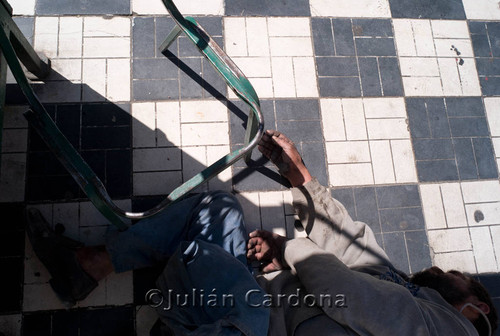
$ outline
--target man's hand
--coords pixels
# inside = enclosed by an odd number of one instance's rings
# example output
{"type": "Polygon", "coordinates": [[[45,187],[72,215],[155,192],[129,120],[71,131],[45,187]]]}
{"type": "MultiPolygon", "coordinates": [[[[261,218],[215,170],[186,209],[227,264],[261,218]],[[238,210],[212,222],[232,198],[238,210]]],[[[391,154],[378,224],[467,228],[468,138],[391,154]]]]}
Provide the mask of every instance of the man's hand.
{"type": "Polygon", "coordinates": [[[247,247],[248,248],[247,257],[250,262],[256,260],[262,262],[262,271],[266,273],[283,269],[284,265],[282,257],[282,249],[283,245],[287,240],[287,238],[271,232],[260,230],[255,230],[249,234],[250,238],[247,247]]]}
{"type": "Polygon", "coordinates": [[[300,186],[310,181],[312,178],[309,172],[305,166],[300,155],[293,142],[280,132],[273,130],[267,130],[260,140],[258,148],[261,153],[275,164],[282,175],[287,178],[293,187],[300,186]]]}

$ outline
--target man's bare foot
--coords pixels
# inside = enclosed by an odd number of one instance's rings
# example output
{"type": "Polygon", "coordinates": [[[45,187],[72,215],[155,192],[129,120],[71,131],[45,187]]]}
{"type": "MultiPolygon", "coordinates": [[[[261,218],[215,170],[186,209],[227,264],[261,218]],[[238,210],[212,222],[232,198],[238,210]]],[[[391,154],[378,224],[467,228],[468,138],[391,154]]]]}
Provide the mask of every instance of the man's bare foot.
{"type": "Polygon", "coordinates": [[[273,130],[267,130],[260,141],[258,148],[261,153],[275,164],[282,175],[287,178],[293,187],[301,186],[310,181],[312,178],[308,170],[305,166],[300,155],[293,142],[280,132],[273,130]]]}
{"type": "Polygon", "coordinates": [[[251,261],[257,260],[262,263],[262,271],[267,273],[283,269],[284,265],[282,254],[282,249],[283,245],[287,240],[287,238],[274,233],[262,230],[255,230],[249,234],[250,238],[247,247],[247,258],[251,261]]]}

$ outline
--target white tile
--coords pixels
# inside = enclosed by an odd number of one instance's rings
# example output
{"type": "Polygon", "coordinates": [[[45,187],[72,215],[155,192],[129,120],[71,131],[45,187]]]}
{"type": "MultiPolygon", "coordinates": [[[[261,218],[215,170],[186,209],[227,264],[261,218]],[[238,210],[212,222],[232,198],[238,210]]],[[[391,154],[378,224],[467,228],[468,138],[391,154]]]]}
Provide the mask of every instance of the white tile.
{"type": "Polygon", "coordinates": [[[161,1],[155,2],[157,1],[143,0],[132,0],[132,12],[140,15],[144,15],[151,14],[149,15],[159,14],[163,15],[168,14],[167,10],[164,5],[161,1]]]}
{"type": "Polygon", "coordinates": [[[22,154],[2,154],[0,182],[0,202],[23,202],[25,194],[24,192],[25,188],[26,162],[26,153],[22,154]]]}
{"type": "Polygon", "coordinates": [[[13,9],[13,15],[28,15],[33,16],[35,13],[35,0],[9,0],[9,3],[13,9]]]}
{"type": "Polygon", "coordinates": [[[249,56],[270,56],[270,49],[269,44],[267,18],[249,17],[246,20],[246,36],[248,48],[247,52],[249,56]]]}
{"type": "Polygon", "coordinates": [[[135,149],[133,152],[133,166],[134,172],[149,171],[156,171],[177,170],[181,170],[181,151],[177,148],[149,148],[147,149],[135,149]]]}
{"type": "Polygon", "coordinates": [[[327,142],[325,145],[329,164],[334,163],[356,163],[369,162],[371,161],[370,152],[368,141],[350,141],[346,142],[327,142]]]}
{"type": "Polygon", "coordinates": [[[271,72],[271,63],[269,57],[264,57],[261,56],[257,57],[232,57],[233,60],[244,74],[247,78],[258,77],[271,77],[272,73],[271,72]]]}
{"type": "Polygon", "coordinates": [[[4,129],[2,136],[2,142],[1,153],[14,153],[25,152],[27,151],[28,133],[28,129],[4,129]]]}
{"type": "Polygon", "coordinates": [[[61,75],[66,80],[73,82],[80,82],[82,79],[82,59],[52,59],[51,62],[51,69],[52,71],[48,78],[49,79],[60,79],[61,75]]]}
{"type": "Polygon", "coordinates": [[[75,240],[79,240],[79,214],[80,208],[79,203],[55,203],[53,206],[53,220],[51,226],[54,230],[57,224],[61,224],[65,227],[64,234],[65,236],[75,240]]]}
{"type": "Polygon", "coordinates": [[[83,37],[130,37],[130,19],[123,17],[84,17],[84,26],[83,37]]]}
{"type": "Polygon", "coordinates": [[[261,225],[259,203],[259,193],[255,192],[250,192],[246,193],[236,194],[236,197],[242,207],[245,218],[245,225],[248,233],[258,229],[260,230],[262,228],[261,225]]]}
{"type": "Polygon", "coordinates": [[[367,119],[366,121],[369,139],[371,140],[388,139],[407,139],[411,136],[409,136],[408,126],[405,119],[367,119]]]}
{"type": "Polygon", "coordinates": [[[16,106],[13,105],[9,106],[5,106],[4,111],[4,119],[3,128],[28,128],[28,123],[26,119],[22,114],[30,108],[27,106],[16,106]]]}
{"type": "Polygon", "coordinates": [[[406,96],[443,96],[443,91],[441,85],[441,79],[438,77],[403,77],[403,84],[406,96]]]}
{"type": "Polygon", "coordinates": [[[435,39],[436,52],[437,56],[444,57],[454,57],[452,58],[461,57],[474,57],[472,45],[470,39],[435,39]],[[460,55],[457,55],[457,51],[460,52],[460,55]]]}
{"type": "MultiPolygon", "coordinates": [[[[496,137],[498,138],[492,138],[493,145],[496,155],[497,159],[500,155],[500,137],[496,137]]],[[[491,132],[491,127],[490,130],[491,132]]]]}
{"type": "Polygon", "coordinates": [[[132,103],[133,137],[133,144],[134,148],[147,147],[156,147],[156,137],[155,133],[156,125],[156,120],[155,103],[132,103]]]}
{"type": "Polygon", "coordinates": [[[376,184],[392,183],[396,182],[394,170],[393,165],[393,160],[389,141],[370,141],[370,148],[372,159],[372,164],[373,170],[374,180],[376,184]]]}
{"type": "Polygon", "coordinates": [[[462,0],[463,4],[467,18],[470,19],[495,20],[500,20],[500,9],[498,5],[498,1],[494,0],[483,0],[479,1],[473,0],[462,0]]]}
{"type": "Polygon", "coordinates": [[[445,183],[440,186],[448,227],[463,227],[467,226],[467,223],[461,189],[459,183],[445,183]]]}
{"type": "Polygon", "coordinates": [[[273,57],[281,56],[285,57],[294,56],[313,56],[312,42],[310,37],[270,37],[269,41],[270,45],[270,52],[273,57]]]}
{"type": "Polygon", "coordinates": [[[417,56],[435,56],[435,51],[434,44],[431,27],[429,20],[412,20],[412,26],[414,35],[415,43],[417,54],[417,56]]]}
{"type": "MultiPolygon", "coordinates": [[[[263,192],[259,193],[261,217],[262,229],[269,231],[274,232],[275,229],[285,229],[286,226],[283,205],[283,196],[282,192],[263,192]]],[[[282,234],[279,231],[275,233],[282,234]]]]}
{"type": "Polygon", "coordinates": [[[466,207],[467,219],[470,226],[489,225],[496,225],[500,224],[500,203],[496,202],[494,203],[489,203],[469,204],[464,207],[466,207]]]}
{"type": "Polygon", "coordinates": [[[288,57],[273,57],[271,61],[272,62],[273,80],[274,91],[275,97],[294,97],[296,96],[294,75],[292,58],[288,57]]]}
{"type": "Polygon", "coordinates": [[[83,86],[83,101],[104,101],[106,96],[106,59],[83,59],[83,74],[82,78],[83,86]]]}
{"type": "Polygon", "coordinates": [[[224,15],[224,4],[223,0],[196,0],[194,1],[177,1],[177,5],[180,12],[184,15],[224,15]]]}
{"type": "MultiPolygon", "coordinates": [[[[139,336],[146,336],[150,335],[150,331],[158,319],[158,314],[155,309],[147,305],[136,306],[135,325],[136,323],[136,334],[139,336]]],[[[139,1],[135,0],[133,1],[139,1]]]]}
{"type": "Polygon", "coordinates": [[[448,20],[431,20],[431,24],[434,38],[469,38],[469,33],[467,23],[465,20],[456,21],[448,20]]]}
{"type": "Polygon", "coordinates": [[[347,140],[367,140],[367,131],[365,123],[365,118],[363,105],[361,99],[342,99],[343,116],[344,116],[346,136],[347,140]]]}
{"type": "Polygon", "coordinates": [[[492,226],[490,227],[491,235],[494,247],[494,252],[496,256],[498,269],[500,269],[500,226],[496,225],[498,226],[492,226]]]}
{"type": "Polygon", "coordinates": [[[497,262],[496,261],[490,231],[488,227],[478,227],[476,228],[470,228],[470,232],[477,269],[478,273],[497,272],[498,270],[497,262]]]}
{"type": "Polygon", "coordinates": [[[442,201],[440,189],[439,185],[435,184],[424,185],[422,184],[419,186],[422,203],[422,209],[424,214],[426,227],[427,230],[440,229],[446,228],[446,221],[444,209],[442,201]]]}
{"type": "Polygon", "coordinates": [[[403,183],[418,182],[416,170],[415,165],[415,161],[410,139],[406,140],[390,140],[391,145],[394,168],[395,172],[396,182],[399,183],[403,183]]]}
{"type": "Polygon", "coordinates": [[[63,309],[67,308],[63,304],[58,298],[55,293],[52,289],[49,283],[43,284],[28,284],[24,285],[23,304],[23,312],[27,312],[45,310],[50,310],[63,309]]]}
{"type": "Polygon", "coordinates": [[[330,180],[332,186],[339,186],[362,185],[374,184],[372,172],[372,167],[370,163],[358,163],[356,164],[343,164],[329,165],[328,169],[330,180]]]}
{"type": "Polygon", "coordinates": [[[107,62],[107,98],[111,101],[115,102],[120,101],[130,101],[130,59],[108,59],[107,62]]]}
{"type": "Polygon", "coordinates": [[[342,107],[342,101],[339,99],[321,99],[320,102],[322,122],[323,122],[323,131],[326,142],[327,141],[346,140],[346,134],[344,126],[343,112],[342,107]]]}
{"type": "Polygon", "coordinates": [[[24,284],[42,284],[47,283],[51,279],[51,275],[43,264],[38,258],[33,250],[33,249],[31,244],[26,234],[25,241],[25,245],[24,268],[24,284]]]}
{"type": "Polygon", "coordinates": [[[471,240],[469,234],[469,230],[466,228],[458,228],[456,229],[432,230],[428,231],[428,237],[430,246],[435,253],[453,252],[457,251],[472,250],[471,240]]]}
{"type": "Polygon", "coordinates": [[[228,118],[227,107],[222,103],[216,100],[210,100],[208,101],[187,101],[181,102],[180,108],[181,112],[181,123],[196,122],[227,122],[228,118]]]}
{"type": "Polygon", "coordinates": [[[248,56],[248,52],[246,40],[246,26],[244,18],[239,18],[226,17],[224,20],[224,33],[225,41],[224,46],[226,53],[230,56],[248,56]]]}
{"type": "Polygon", "coordinates": [[[346,17],[385,17],[390,18],[391,14],[388,1],[386,0],[358,0],[354,6],[350,0],[310,0],[311,16],[323,16],[346,17]]]}
{"type": "Polygon", "coordinates": [[[82,18],[74,17],[60,17],[59,36],[59,57],[75,57],[80,58],[82,55],[82,33],[83,25],[82,18]]]}
{"type": "Polygon", "coordinates": [[[181,172],[172,171],[174,172],[164,172],[142,173],[134,173],[133,177],[133,181],[134,195],[164,195],[168,194],[176,188],[182,184],[182,179],[181,172]]]}
{"type": "Polygon", "coordinates": [[[21,314],[11,314],[9,315],[1,315],[0,318],[0,329],[5,335],[14,336],[21,336],[22,316],[21,314]]]}
{"type": "Polygon", "coordinates": [[[83,52],[83,56],[87,58],[96,58],[117,57],[121,57],[126,58],[130,57],[130,37],[116,37],[111,38],[107,37],[98,37],[94,38],[91,38],[84,38],[83,52]]]}
{"type": "Polygon", "coordinates": [[[268,17],[268,24],[269,36],[273,36],[304,37],[310,36],[311,32],[310,23],[308,18],[296,18],[274,17],[268,17]]]}
{"type": "Polygon", "coordinates": [[[133,303],[133,274],[132,270],[127,272],[119,273],[120,274],[112,273],[106,277],[106,305],[124,305],[128,304],[133,303]]]}
{"type": "Polygon", "coordinates": [[[481,90],[480,86],[479,79],[476,68],[474,59],[470,58],[465,60],[463,64],[458,66],[461,81],[462,91],[463,96],[481,96],[481,90]]]}
{"type": "Polygon", "coordinates": [[[437,266],[441,268],[446,271],[451,270],[457,270],[462,272],[473,273],[477,272],[474,259],[474,255],[472,251],[463,251],[459,252],[445,253],[435,254],[433,260],[433,265],[437,266]]]}
{"type": "Polygon", "coordinates": [[[403,98],[364,98],[363,101],[366,118],[406,118],[405,102],[403,98]]]}
{"type": "MultiPolygon", "coordinates": [[[[273,83],[272,78],[251,78],[250,81],[259,98],[272,98],[274,97],[273,90],[273,83]]],[[[235,97],[232,98],[237,98],[231,90],[231,94],[235,97]]]]}
{"type": "Polygon", "coordinates": [[[498,181],[476,181],[472,182],[462,182],[462,188],[463,198],[465,203],[474,203],[489,202],[500,201],[500,185],[498,181]]]}
{"type": "Polygon", "coordinates": [[[393,19],[394,34],[397,50],[398,56],[415,56],[417,55],[412,26],[411,20],[405,19],[393,19]]]}
{"type": "Polygon", "coordinates": [[[182,144],[184,146],[207,145],[220,145],[229,144],[229,132],[227,123],[200,123],[196,124],[181,124],[182,144]]]}
{"type": "Polygon", "coordinates": [[[315,66],[313,57],[294,57],[293,62],[295,81],[297,97],[319,97],[318,86],[315,71],[315,66]]]}
{"type": "Polygon", "coordinates": [[[455,59],[447,58],[439,58],[438,61],[441,77],[444,95],[451,96],[460,96],[462,93],[461,81],[458,70],[458,65],[455,59]]]}
{"type": "MultiPolygon", "coordinates": [[[[487,117],[490,130],[492,136],[500,136],[500,98],[486,97],[488,98],[484,98],[484,103],[487,117]]],[[[500,152],[497,152],[497,156],[499,156],[500,152]]]]}
{"type": "MultiPolygon", "coordinates": [[[[198,147],[184,147],[182,153],[183,161],[182,159],[183,165],[183,173],[184,181],[186,181],[202,171],[207,166],[206,147],[204,146],[200,146],[198,147]]],[[[203,188],[207,188],[204,185],[203,188]]]]}
{"type": "Polygon", "coordinates": [[[164,102],[156,104],[157,116],[157,136],[157,142],[159,146],[175,146],[177,147],[181,145],[180,116],[180,110],[179,103],[175,102],[164,102]]]}
{"type": "Polygon", "coordinates": [[[285,214],[288,215],[294,215],[295,213],[295,211],[293,207],[293,199],[292,195],[291,190],[288,190],[283,192],[283,198],[285,214]]]}
{"type": "MultiPolygon", "coordinates": [[[[230,192],[232,189],[232,185],[231,180],[232,176],[230,168],[226,168],[214,178],[208,182],[210,190],[222,190],[230,192]]],[[[207,165],[211,165],[226,155],[230,153],[230,147],[226,145],[221,146],[208,146],[206,149],[207,165]]]]}
{"type": "Polygon", "coordinates": [[[77,302],[77,307],[91,307],[102,306],[106,305],[106,292],[105,279],[104,279],[100,281],[99,281],[98,285],[84,300],[77,302]]]}
{"type": "Polygon", "coordinates": [[[42,53],[46,56],[50,58],[57,57],[58,38],[59,20],[57,17],[36,17],[35,22],[34,49],[38,52],[42,53]]]}
{"type": "Polygon", "coordinates": [[[293,239],[296,238],[303,238],[307,237],[305,230],[300,230],[302,231],[297,230],[295,226],[295,221],[297,219],[293,216],[286,216],[286,228],[287,238],[293,239]]]}
{"type": "Polygon", "coordinates": [[[401,57],[400,60],[401,72],[402,76],[421,77],[438,77],[440,74],[438,64],[435,58],[411,57],[401,57]]]}

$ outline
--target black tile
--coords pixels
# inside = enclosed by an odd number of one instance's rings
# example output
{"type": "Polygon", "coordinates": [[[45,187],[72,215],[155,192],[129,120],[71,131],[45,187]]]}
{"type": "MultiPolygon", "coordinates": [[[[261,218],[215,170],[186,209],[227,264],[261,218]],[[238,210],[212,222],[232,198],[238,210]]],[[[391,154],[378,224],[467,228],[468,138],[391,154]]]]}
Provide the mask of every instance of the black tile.
{"type": "Polygon", "coordinates": [[[19,29],[26,38],[31,45],[33,45],[34,29],[34,18],[32,17],[13,17],[14,22],[15,22],[19,29]]]}
{"type": "Polygon", "coordinates": [[[280,1],[266,0],[257,0],[253,1],[239,0],[226,0],[225,7],[225,15],[236,15],[240,16],[242,15],[251,16],[255,15],[266,16],[311,16],[310,12],[309,1],[305,0],[284,0],[280,1]]]}
{"type": "Polygon", "coordinates": [[[82,157],[85,161],[99,178],[104,183],[106,176],[106,150],[92,150],[90,151],[83,151],[80,153],[82,157]]]}
{"type": "Polygon", "coordinates": [[[26,199],[30,201],[55,200],[72,200],[79,197],[80,189],[78,185],[70,175],[65,175],[63,176],[36,176],[27,178],[26,187],[26,199]]]}
{"type": "Polygon", "coordinates": [[[415,273],[432,266],[432,263],[430,255],[430,251],[427,236],[424,230],[418,231],[409,231],[405,232],[406,244],[408,252],[410,264],[410,273],[414,274],[415,273]]]}
{"type": "Polygon", "coordinates": [[[370,36],[385,37],[389,37],[393,36],[391,20],[381,19],[354,19],[353,22],[353,31],[355,36],[370,36]]]}
{"type": "Polygon", "coordinates": [[[57,105],[56,124],[59,129],[73,146],[77,149],[79,149],[80,127],[80,105],[57,105]]]}
{"type": "Polygon", "coordinates": [[[154,57],[156,53],[155,50],[155,19],[152,17],[133,17],[132,42],[132,50],[134,58],[143,57],[154,57]]]}
{"type": "Polygon", "coordinates": [[[483,136],[488,136],[489,134],[488,125],[485,117],[467,117],[465,118],[450,118],[449,121],[451,132],[453,137],[460,137],[483,136]]]}
{"type": "Polygon", "coordinates": [[[17,230],[23,230],[25,226],[24,205],[23,203],[0,203],[0,213],[2,213],[2,221],[0,224],[0,234],[6,231],[17,230]]]}
{"type": "Polygon", "coordinates": [[[455,160],[438,160],[434,161],[417,161],[417,170],[419,181],[422,182],[449,181],[458,180],[458,175],[457,168],[455,160]]]}
{"type": "Polygon", "coordinates": [[[491,297],[500,297],[500,274],[498,273],[492,273],[488,274],[481,274],[478,276],[479,280],[481,283],[487,290],[491,297]]]}
{"type": "Polygon", "coordinates": [[[478,75],[483,76],[499,76],[500,74],[500,58],[477,58],[476,61],[476,65],[478,73],[478,75]]]}
{"type": "Polygon", "coordinates": [[[413,139],[413,146],[416,160],[422,160],[445,159],[454,159],[455,157],[453,143],[451,139],[413,139]]]}
{"type": "Polygon", "coordinates": [[[406,208],[384,209],[380,210],[381,225],[383,233],[392,232],[396,232],[416,230],[425,230],[425,224],[421,208],[417,207],[415,208],[406,208]]]}
{"type": "Polygon", "coordinates": [[[465,12],[462,3],[454,0],[442,0],[438,1],[430,0],[389,0],[391,10],[393,18],[404,18],[427,19],[466,19],[465,12]]]}
{"type": "Polygon", "coordinates": [[[367,187],[363,188],[354,188],[354,194],[356,205],[357,220],[365,223],[369,225],[372,230],[376,233],[380,233],[381,229],[378,211],[375,189],[374,187],[367,187]]]}
{"type": "Polygon", "coordinates": [[[170,60],[166,58],[143,58],[139,59],[133,59],[132,68],[133,66],[133,79],[177,79],[179,75],[178,73],[179,69],[177,65],[170,60]]]}
{"type": "Polygon", "coordinates": [[[446,101],[448,116],[464,117],[467,116],[485,116],[483,105],[480,97],[466,97],[464,98],[446,98],[446,101]]]}
{"type": "Polygon", "coordinates": [[[71,311],[58,311],[53,313],[52,318],[52,336],[79,336],[79,312],[74,310],[71,311]]]}
{"type": "Polygon", "coordinates": [[[421,138],[426,138],[431,137],[431,134],[428,119],[425,102],[425,100],[417,98],[406,98],[407,111],[409,122],[409,126],[412,139],[421,138]]]}
{"type": "Polygon", "coordinates": [[[199,57],[200,55],[200,51],[192,41],[188,38],[184,36],[180,36],[178,39],[178,45],[179,51],[178,53],[179,57],[183,58],[192,57],[199,57]]]}
{"type": "Polygon", "coordinates": [[[488,34],[490,41],[491,48],[493,57],[500,57],[500,23],[498,22],[488,22],[487,25],[488,34]]]}
{"type": "Polygon", "coordinates": [[[497,178],[498,174],[494,151],[492,142],[490,138],[474,138],[472,139],[476,161],[479,175],[479,178],[484,179],[493,178],[497,178]]]}
{"type": "Polygon", "coordinates": [[[485,22],[470,21],[469,24],[469,29],[471,34],[481,34],[485,35],[487,34],[485,22]]]}
{"type": "Polygon", "coordinates": [[[305,99],[303,100],[277,100],[275,104],[276,106],[276,116],[277,120],[320,120],[319,109],[319,103],[317,99],[305,99]]]}
{"type": "Polygon", "coordinates": [[[252,167],[245,168],[233,167],[233,176],[232,181],[234,190],[241,192],[246,191],[274,191],[285,190],[285,185],[289,185],[281,175],[277,171],[275,168],[265,167],[252,168],[252,167]]]}
{"type": "MultiPolygon", "coordinates": [[[[247,123],[246,123],[249,110],[248,106],[240,100],[236,100],[228,102],[230,129],[230,140],[231,144],[243,144],[247,123]]],[[[261,100],[260,102],[262,115],[263,115],[265,129],[275,129],[276,127],[275,121],[274,104],[272,100],[261,100]]]]}
{"type": "MultiPolygon", "coordinates": [[[[155,55],[158,57],[163,57],[159,48],[162,44],[168,35],[175,26],[176,25],[173,19],[168,16],[163,17],[155,17],[156,38],[156,42],[155,55]]],[[[174,55],[178,56],[178,41],[174,41],[168,50],[174,55]]]]}
{"type": "Polygon", "coordinates": [[[198,74],[202,73],[202,57],[197,57],[195,58],[185,58],[179,63],[180,67],[180,93],[182,98],[202,98],[203,94],[203,89],[202,77],[198,74]]]}
{"type": "MultiPolygon", "coordinates": [[[[487,35],[478,35],[472,34],[471,37],[475,57],[492,57],[492,55],[489,42],[488,37],[487,35]]],[[[476,58],[476,62],[478,61],[476,58]]]]}
{"type": "Polygon", "coordinates": [[[450,132],[450,128],[447,115],[444,104],[443,99],[439,98],[432,98],[430,99],[426,99],[428,119],[430,127],[432,137],[437,138],[447,138],[451,136],[450,132]]]}
{"type": "Polygon", "coordinates": [[[203,77],[202,86],[203,98],[222,98],[226,97],[226,92],[228,91],[228,87],[226,83],[221,76],[209,62],[209,61],[204,58],[202,59],[203,77]]]}
{"type": "MultiPolygon", "coordinates": [[[[157,288],[156,281],[163,271],[165,267],[162,263],[161,265],[134,270],[133,271],[134,305],[143,305],[146,303],[145,296],[149,290],[157,288]]],[[[159,202],[154,203],[144,204],[137,204],[138,208],[133,208],[133,211],[141,211],[146,210],[151,208],[159,202]]]]}
{"type": "Polygon", "coordinates": [[[24,315],[23,321],[22,332],[23,336],[51,336],[51,319],[52,317],[50,313],[36,313],[34,314],[24,315]]]}
{"type": "Polygon", "coordinates": [[[357,55],[360,56],[396,56],[396,52],[393,38],[357,38],[355,39],[357,55]]]}
{"type": "Polygon", "coordinates": [[[331,192],[332,197],[339,201],[346,209],[349,214],[354,221],[358,220],[357,217],[353,188],[340,188],[338,189],[332,189],[331,192]]]}
{"type": "Polygon", "coordinates": [[[212,37],[221,36],[223,35],[222,17],[218,16],[201,16],[199,17],[195,17],[196,21],[202,26],[205,31],[209,33],[212,37]]]}
{"type": "Polygon", "coordinates": [[[354,56],[355,54],[354,40],[351,21],[350,19],[332,19],[332,22],[334,34],[334,39],[336,54],[338,56],[354,56]]]}
{"type": "Polygon", "coordinates": [[[418,189],[417,185],[403,185],[399,186],[376,187],[376,191],[378,202],[379,209],[388,208],[411,207],[420,206],[420,198],[418,189]]]}
{"type": "Polygon", "coordinates": [[[128,112],[129,106],[125,105],[107,104],[82,104],[82,126],[131,126],[131,114],[128,112]]]}
{"type": "Polygon", "coordinates": [[[355,57],[317,57],[316,60],[317,66],[318,76],[359,76],[357,62],[355,57]]]}
{"type": "Polygon", "coordinates": [[[134,316],[133,307],[119,307],[115,308],[111,308],[80,311],[80,336],[104,336],[117,335],[130,336],[135,335],[134,328],[134,316]]]}
{"type": "Polygon", "coordinates": [[[131,128],[127,126],[121,126],[119,127],[86,127],[82,129],[82,138],[81,136],[82,149],[106,149],[131,148],[131,128]]]}
{"type": "Polygon", "coordinates": [[[361,92],[359,78],[357,77],[321,77],[317,80],[319,81],[320,97],[361,97],[361,92]]]}
{"type": "Polygon", "coordinates": [[[325,150],[323,142],[305,142],[300,144],[302,157],[311,175],[316,177],[319,182],[323,185],[328,185],[327,167],[326,162],[326,157],[325,150]]]}
{"type": "Polygon", "coordinates": [[[335,52],[333,40],[333,35],[331,23],[330,19],[318,18],[312,18],[311,21],[313,38],[315,54],[317,56],[334,56],[335,52]]]}
{"type": "Polygon", "coordinates": [[[277,120],[277,130],[287,135],[293,142],[305,141],[322,142],[323,140],[322,130],[320,121],[303,121],[301,120],[297,121],[277,120]]]}
{"type": "Polygon", "coordinates": [[[410,269],[409,267],[408,256],[406,249],[405,241],[405,237],[403,232],[395,232],[393,233],[384,233],[383,235],[385,246],[385,251],[395,268],[405,273],[409,273],[410,269]]]}
{"type": "Polygon", "coordinates": [[[24,257],[11,257],[7,258],[0,258],[0,267],[4,276],[0,277],[0,297],[2,298],[0,301],[0,313],[18,312],[21,311],[22,292],[23,274],[24,267],[23,261],[24,257]],[[4,275],[8,274],[8,276],[4,275]]]}
{"type": "Polygon", "coordinates": [[[404,96],[403,88],[399,66],[397,58],[393,57],[382,57],[378,58],[379,68],[383,91],[383,96],[404,96]]]}
{"type": "Polygon", "coordinates": [[[179,89],[177,80],[133,80],[133,99],[136,101],[152,101],[156,100],[177,99],[179,98],[179,89]]]}
{"type": "Polygon", "coordinates": [[[131,14],[130,7],[130,2],[125,0],[104,1],[96,0],[88,0],[84,1],[74,0],[38,0],[36,3],[36,15],[63,15],[82,14],[86,15],[97,14],[114,14],[112,15],[122,14],[126,15],[131,14]]]}
{"type": "Polygon", "coordinates": [[[381,96],[382,94],[379,75],[377,59],[373,57],[361,57],[357,60],[359,61],[359,66],[363,96],[381,96]]]}
{"type": "Polygon", "coordinates": [[[0,257],[24,257],[24,251],[25,235],[24,231],[18,230],[12,230],[8,231],[5,231],[0,234],[0,257]]]}
{"type": "Polygon", "coordinates": [[[500,77],[479,77],[480,81],[482,92],[484,96],[495,96],[500,95],[500,77]]]}
{"type": "Polygon", "coordinates": [[[28,176],[47,175],[66,175],[67,171],[64,167],[52,152],[31,152],[28,154],[27,167],[27,172],[28,176]]]}
{"type": "Polygon", "coordinates": [[[470,138],[466,138],[462,139],[453,139],[453,143],[455,148],[456,158],[457,163],[458,167],[459,176],[461,180],[473,179],[477,179],[478,174],[472,142],[470,138]]]}
{"type": "Polygon", "coordinates": [[[106,152],[106,187],[109,193],[112,198],[119,198],[128,197],[132,194],[131,171],[132,171],[131,154],[130,150],[111,150],[106,152]]]}

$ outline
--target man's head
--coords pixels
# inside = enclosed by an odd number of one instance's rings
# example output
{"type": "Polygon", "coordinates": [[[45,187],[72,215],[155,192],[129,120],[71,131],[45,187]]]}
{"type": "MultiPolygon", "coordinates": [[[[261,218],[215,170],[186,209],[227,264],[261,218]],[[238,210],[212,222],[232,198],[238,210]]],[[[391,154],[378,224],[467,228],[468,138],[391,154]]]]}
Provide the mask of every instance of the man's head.
{"type": "Polygon", "coordinates": [[[422,287],[428,287],[437,290],[445,300],[457,309],[474,324],[480,335],[488,335],[488,326],[480,311],[482,311],[487,318],[491,326],[492,332],[496,331],[498,324],[498,318],[497,313],[490,296],[482,284],[473,278],[458,271],[453,271],[443,272],[439,267],[432,267],[421,272],[414,274],[409,281],[422,287]],[[464,307],[468,302],[474,306],[468,305],[464,307]]]}

